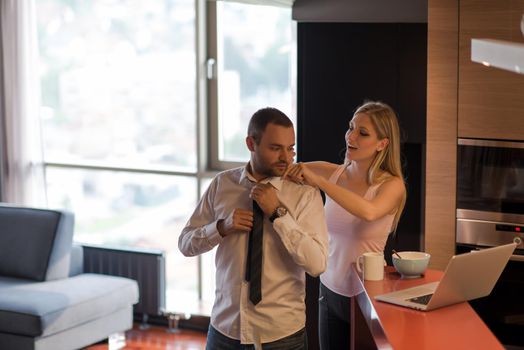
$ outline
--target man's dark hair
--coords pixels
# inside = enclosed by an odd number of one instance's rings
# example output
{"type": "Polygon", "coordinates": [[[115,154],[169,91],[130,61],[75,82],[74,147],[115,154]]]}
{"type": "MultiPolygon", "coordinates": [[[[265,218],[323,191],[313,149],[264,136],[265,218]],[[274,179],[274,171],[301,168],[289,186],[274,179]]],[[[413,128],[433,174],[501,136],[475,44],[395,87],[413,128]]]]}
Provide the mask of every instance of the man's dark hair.
{"type": "Polygon", "coordinates": [[[250,120],[248,127],[248,136],[252,136],[256,143],[259,144],[263,133],[269,123],[274,124],[286,127],[293,127],[293,123],[284,113],[279,110],[275,108],[270,107],[266,107],[258,110],[253,115],[250,120]]]}

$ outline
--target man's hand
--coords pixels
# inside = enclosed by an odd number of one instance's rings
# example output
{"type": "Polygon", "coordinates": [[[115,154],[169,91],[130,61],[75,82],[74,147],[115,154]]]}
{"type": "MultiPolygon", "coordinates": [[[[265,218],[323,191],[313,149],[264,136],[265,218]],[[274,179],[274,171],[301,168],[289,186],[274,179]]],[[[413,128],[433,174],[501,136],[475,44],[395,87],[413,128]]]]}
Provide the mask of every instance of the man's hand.
{"type": "Polygon", "coordinates": [[[258,183],[254,186],[251,191],[250,197],[258,203],[263,212],[267,215],[271,215],[274,211],[280,204],[275,188],[269,183],[265,184],[258,183]]]}
{"type": "Polygon", "coordinates": [[[248,232],[252,229],[253,223],[253,211],[236,208],[226,219],[222,219],[217,222],[217,229],[221,236],[224,237],[232,233],[239,233],[248,232]]]}

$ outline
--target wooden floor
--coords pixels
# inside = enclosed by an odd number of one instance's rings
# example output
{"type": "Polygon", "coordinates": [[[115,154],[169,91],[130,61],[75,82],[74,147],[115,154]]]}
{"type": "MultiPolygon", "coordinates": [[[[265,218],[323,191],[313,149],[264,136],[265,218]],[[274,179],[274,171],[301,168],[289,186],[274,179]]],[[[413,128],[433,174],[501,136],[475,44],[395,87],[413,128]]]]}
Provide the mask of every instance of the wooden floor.
{"type": "MultiPolygon", "coordinates": [[[[122,349],[133,350],[205,350],[206,334],[202,332],[181,329],[180,332],[175,334],[167,332],[167,327],[152,326],[146,330],[139,330],[136,324],[134,328],[126,333],[126,346],[122,349]]],[[[108,350],[108,344],[98,344],[85,348],[85,350],[108,350]]]]}

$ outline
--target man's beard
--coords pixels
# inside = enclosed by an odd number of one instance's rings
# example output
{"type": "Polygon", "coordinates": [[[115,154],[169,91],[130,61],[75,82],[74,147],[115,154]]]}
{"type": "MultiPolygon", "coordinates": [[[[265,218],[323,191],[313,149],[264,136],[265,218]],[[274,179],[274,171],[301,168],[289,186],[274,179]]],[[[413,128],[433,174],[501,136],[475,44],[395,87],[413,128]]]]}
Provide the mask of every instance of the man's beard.
{"type": "Polygon", "coordinates": [[[288,167],[288,163],[284,162],[279,162],[271,164],[271,166],[264,166],[257,169],[255,171],[261,175],[268,177],[279,177],[283,175],[285,171],[288,167]],[[277,166],[280,165],[285,165],[285,168],[281,168],[277,166]]]}

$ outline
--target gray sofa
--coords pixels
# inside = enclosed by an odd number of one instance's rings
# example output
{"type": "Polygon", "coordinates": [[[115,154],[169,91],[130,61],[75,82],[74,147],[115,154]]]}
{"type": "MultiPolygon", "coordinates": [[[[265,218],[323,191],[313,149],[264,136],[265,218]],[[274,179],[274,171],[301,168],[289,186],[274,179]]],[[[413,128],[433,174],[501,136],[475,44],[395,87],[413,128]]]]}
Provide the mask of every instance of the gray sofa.
{"type": "Polygon", "coordinates": [[[136,281],[120,277],[82,273],[83,258],[81,246],[72,247],[74,219],[73,214],[64,211],[19,207],[0,204],[0,350],[63,350],[77,349],[101,341],[116,333],[124,332],[132,327],[133,305],[138,302],[138,287],[136,281]]]}

